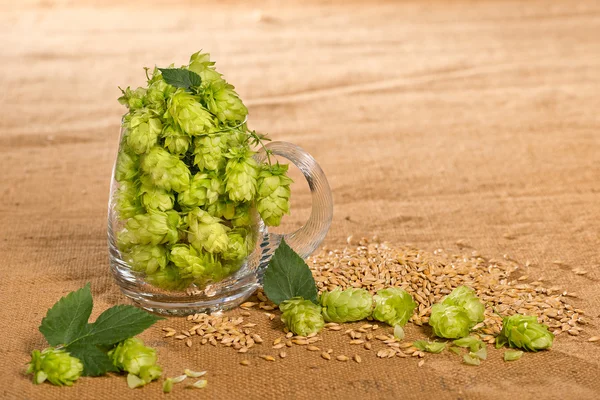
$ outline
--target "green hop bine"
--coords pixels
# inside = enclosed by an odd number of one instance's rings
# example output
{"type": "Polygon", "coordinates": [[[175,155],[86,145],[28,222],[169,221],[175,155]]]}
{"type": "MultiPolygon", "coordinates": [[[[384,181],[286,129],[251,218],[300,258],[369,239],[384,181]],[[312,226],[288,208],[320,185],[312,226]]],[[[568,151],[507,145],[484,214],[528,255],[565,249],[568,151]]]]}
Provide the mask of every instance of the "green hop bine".
{"type": "Polygon", "coordinates": [[[446,296],[442,302],[443,304],[452,305],[463,307],[469,316],[472,324],[474,325],[484,320],[484,316],[485,306],[477,297],[474,290],[465,286],[460,286],[455,289],[447,296],[446,296]]]}
{"type": "Polygon", "coordinates": [[[321,311],[321,307],[311,302],[300,297],[296,297],[285,301],[280,304],[279,307],[282,312],[281,320],[285,323],[289,330],[295,334],[301,336],[307,336],[313,333],[319,332],[324,326],[324,320],[321,311]]]}
{"type": "Polygon", "coordinates": [[[33,375],[33,383],[40,384],[47,380],[49,382],[55,385],[62,386],[71,386],[81,375],[83,371],[83,365],[80,360],[72,356],[64,350],[56,349],[51,347],[43,350],[44,351],[34,350],[32,353],[32,359],[28,366],[27,373],[33,375]]]}
{"type": "Polygon", "coordinates": [[[373,299],[370,293],[366,289],[351,288],[344,290],[337,288],[332,291],[322,293],[319,300],[323,308],[322,313],[325,321],[330,322],[342,323],[362,320],[370,316],[373,308],[373,299]]]}
{"type": "Polygon", "coordinates": [[[288,214],[290,210],[290,185],[293,181],[287,175],[288,165],[278,165],[264,166],[259,174],[257,183],[258,193],[257,209],[260,214],[262,219],[270,226],[279,226],[279,225],[284,214],[288,214]]]}
{"type": "Polygon", "coordinates": [[[127,372],[138,377],[141,381],[140,386],[148,383],[159,378],[162,373],[162,368],[156,364],[157,360],[156,351],[153,349],[144,345],[143,341],[137,338],[129,338],[118,344],[113,350],[109,351],[108,355],[115,366],[121,371],[127,372]]]}
{"type": "Polygon", "coordinates": [[[372,316],[375,319],[393,326],[399,325],[404,326],[412,316],[417,305],[410,294],[401,288],[386,288],[378,291],[376,295],[373,297],[375,304],[372,316]]]}
{"type": "Polygon", "coordinates": [[[540,324],[535,316],[526,316],[517,314],[503,319],[503,326],[500,334],[496,339],[496,347],[501,347],[506,344],[513,348],[517,348],[534,352],[541,350],[549,349],[553,345],[554,335],[548,329],[546,325],[540,324]]]}
{"type": "Polygon", "coordinates": [[[468,312],[463,308],[464,307],[439,303],[433,305],[431,311],[431,315],[429,320],[429,324],[432,328],[435,335],[442,338],[455,339],[462,338],[468,336],[471,329],[474,325],[470,318],[468,312]]]}

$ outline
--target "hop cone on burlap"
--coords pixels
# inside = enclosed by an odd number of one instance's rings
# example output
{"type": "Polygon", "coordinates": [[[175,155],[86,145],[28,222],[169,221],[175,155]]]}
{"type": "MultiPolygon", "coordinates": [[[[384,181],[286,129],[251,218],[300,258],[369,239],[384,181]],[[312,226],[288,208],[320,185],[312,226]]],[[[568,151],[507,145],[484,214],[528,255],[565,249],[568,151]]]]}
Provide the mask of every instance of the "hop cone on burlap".
{"type": "Polygon", "coordinates": [[[146,93],[146,100],[147,106],[160,115],[162,115],[166,112],[167,106],[167,101],[170,96],[176,92],[176,88],[166,83],[162,78],[159,71],[157,70],[159,73],[153,77],[153,82],[149,86],[146,93]]]}
{"type": "Polygon", "coordinates": [[[164,189],[154,186],[149,177],[146,175],[141,178],[141,184],[139,194],[141,197],[141,202],[145,209],[149,211],[153,210],[166,211],[171,210],[174,205],[175,197],[173,193],[164,189]]]}
{"type": "Polygon", "coordinates": [[[153,285],[160,288],[167,290],[182,290],[189,286],[191,282],[191,279],[184,279],[180,274],[179,269],[172,264],[168,264],[164,269],[160,269],[153,273],[146,276],[146,280],[153,285]]]}
{"type": "Polygon", "coordinates": [[[297,335],[306,336],[310,334],[319,332],[324,327],[324,320],[321,311],[321,307],[311,302],[300,297],[295,297],[282,303],[278,306],[282,312],[281,320],[284,322],[290,331],[297,335]]]}
{"type": "Polygon", "coordinates": [[[197,173],[192,179],[188,190],[181,192],[178,196],[178,204],[186,209],[204,206],[214,204],[218,201],[220,195],[224,193],[224,184],[217,174],[213,173],[197,173]]]}
{"type": "Polygon", "coordinates": [[[216,135],[198,137],[194,139],[194,164],[201,170],[208,170],[215,171],[224,167],[226,162],[225,154],[227,147],[227,141],[225,136],[221,134],[214,134],[216,135]]]}
{"type": "Polygon", "coordinates": [[[484,320],[484,316],[485,306],[477,297],[474,290],[466,286],[459,286],[450,293],[442,302],[443,304],[460,306],[463,307],[469,316],[472,324],[474,325],[484,320]]]}
{"type": "Polygon", "coordinates": [[[413,314],[416,304],[410,294],[401,288],[388,288],[386,289],[379,290],[373,298],[375,305],[372,316],[375,319],[393,326],[399,325],[404,326],[413,314]]]}
{"type": "Polygon", "coordinates": [[[474,326],[467,312],[464,307],[439,303],[433,305],[431,311],[431,315],[429,320],[429,324],[433,329],[434,334],[438,337],[452,339],[462,338],[468,336],[471,328],[474,326]]]}
{"type": "Polygon", "coordinates": [[[229,84],[223,80],[216,80],[203,87],[203,100],[209,110],[218,118],[220,122],[227,123],[236,123],[244,121],[249,112],[240,99],[238,95],[234,90],[234,86],[229,84]]]}
{"type": "Polygon", "coordinates": [[[191,174],[185,163],[176,156],[171,154],[163,148],[156,146],[151,149],[149,153],[142,158],[141,167],[144,172],[149,178],[151,183],[158,187],[169,191],[173,190],[179,193],[189,188],[191,174]]]}
{"type": "Polygon", "coordinates": [[[79,359],[71,356],[68,352],[50,347],[40,351],[35,349],[32,353],[32,360],[28,365],[27,374],[33,374],[33,383],[40,384],[47,380],[54,385],[63,386],[63,385],[70,386],[78,379],[83,371],[83,365],[79,359]]]}
{"type": "Polygon", "coordinates": [[[132,269],[139,272],[143,272],[147,274],[152,274],[158,270],[166,267],[168,263],[168,252],[163,245],[153,245],[134,245],[129,248],[125,254],[125,260],[131,265],[132,269]]]}
{"type": "Polygon", "coordinates": [[[226,179],[226,191],[232,201],[252,201],[256,193],[257,187],[257,181],[259,169],[257,162],[253,158],[254,153],[249,148],[239,147],[241,148],[231,149],[227,155],[229,159],[226,166],[225,181],[226,179]]]}
{"type": "Polygon", "coordinates": [[[210,253],[220,253],[226,250],[228,245],[229,239],[226,233],[230,228],[222,224],[222,220],[212,216],[208,213],[200,208],[196,208],[188,213],[186,220],[188,227],[188,242],[198,250],[204,249],[210,253]]]}
{"type": "Polygon", "coordinates": [[[147,90],[143,88],[139,87],[133,91],[129,86],[124,90],[122,90],[122,96],[118,98],[118,102],[124,105],[131,111],[143,108],[145,106],[146,98],[145,99],[147,90]]]}
{"type": "Polygon", "coordinates": [[[235,228],[227,232],[229,242],[226,250],[223,252],[222,257],[225,260],[238,261],[243,259],[247,257],[250,252],[251,246],[249,239],[251,239],[250,234],[246,229],[240,228],[235,228]]]}
{"type": "Polygon", "coordinates": [[[150,111],[146,109],[141,109],[134,112],[130,116],[124,123],[124,126],[127,130],[126,143],[129,149],[130,149],[137,154],[141,154],[149,152],[151,148],[157,144],[158,138],[162,130],[162,121],[150,111]]]}
{"type": "Polygon", "coordinates": [[[258,177],[257,186],[258,199],[257,200],[257,207],[258,211],[266,225],[271,226],[279,226],[279,225],[284,214],[288,214],[290,210],[290,184],[294,181],[286,175],[289,166],[277,164],[271,166],[265,165],[262,169],[258,177]]]}
{"type": "Polygon", "coordinates": [[[125,219],[133,217],[136,215],[145,213],[145,210],[140,201],[138,188],[134,184],[127,182],[123,182],[117,189],[115,196],[115,210],[118,212],[121,219],[125,219]]]}
{"type": "Polygon", "coordinates": [[[546,325],[540,324],[535,316],[526,316],[517,314],[503,319],[503,326],[500,334],[496,339],[496,346],[500,347],[507,343],[511,347],[533,352],[550,348],[553,344],[554,336],[548,329],[546,325]]]}
{"type": "Polygon", "coordinates": [[[330,322],[342,323],[347,322],[358,321],[366,318],[371,315],[373,304],[373,299],[370,293],[364,289],[352,288],[344,290],[337,288],[332,291],[322,293],[320,297],[320,302],[322,306],[322,313],[325,321],[330,322]]]}
{"type": "Polygon", "coordinates": [[[183,90],[179,90],[169,98],[167,112],[172,119],[181,129],[185,133],[192,136],[201,135],[209,133],[215,129],[215,124],[213,120],[213,116],[199,102],[197,97],[183,90]]]}
{"type": "Polygon", "coordinates": [[[139,172],[139,156],[135,154],[131,154],[125,151],[122,151],[118,153],[115,169],[115,179],[119,182],[132,181],[138,176],[139,172]]]}
{"type": "Polygon", "coordinates": [[[119,233],[119,243],[121,250],[132,244],[149,244],[153,245],[164,244],[173,244],[177,242],[179,235],[177,229],[180,223],[180,219],[178,213],[174,211],[161,212],[159,211],[152,211],[145,214],[136,215],[128,220],[123,231],[119,233]]]}
{"type": "Polygon", "coordinates": [[[185,154],[188,150],[191,143],[191,139],[188,135],[183,133],[178,127],[172,125],[168,125],[162,132],[162,136],[164,139],[164,146],[171,154],[179,156],[185,154]]]}
{"type": "Polygon", "coordinates": [[[196,284],[203,284],[210,280],[220,279],[222,275],[222,266],[218,259],[212,254],[201,251],[197,251],[194,247],[183,244],[179,244],[172,247],[170,259],[179,270],[180,275],[185,279],[189,278],[194,280],[196,284]]]}
{"type": "Polygon", "coordinates": [[[210,53],[205,53],[198,52],[193,54],[190,58],[188,69],[196,73],[201,76],[202,85],[206,85],[212,82],[218,81],[222,79],[222,75],[216,71],[214,67],[213,67],[215,63],[210,61],[210,53]]]}
{"type": "Polygon", "coordinates": [[[160,377],[162,373],[162,368],[156,364],[157,360],[156,350],[144,345],[143,341],[137,338],[129,338],[119,343],[113,350],[109,351],[108,355],[113,363],[120,371],[124,371],[136,376],[141,380],[138,386],[146,384],[160,377]]]}

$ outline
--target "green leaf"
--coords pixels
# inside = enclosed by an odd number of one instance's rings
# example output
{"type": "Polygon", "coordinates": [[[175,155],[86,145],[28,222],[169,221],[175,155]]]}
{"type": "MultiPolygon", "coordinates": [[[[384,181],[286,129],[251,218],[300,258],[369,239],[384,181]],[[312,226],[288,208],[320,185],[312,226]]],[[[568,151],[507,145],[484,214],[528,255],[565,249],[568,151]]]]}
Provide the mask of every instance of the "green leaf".
{"type": "Polygon", "coordinates": [[[463,356],[463,360],[465,364],[477,366],[480,365],[480,358],[476,355],[473,353],[468,353],[463,356]]]}
{"type": "Polygon", "coordinates": [[[70,343],[84,332],[93,307],[93,301],[90,288],[90,283],[82,288],[69,294],[58,301],[53,307],[49,309],[45,317],[43,318],[39,329],[51,346],[56,346],[70,343]]]}
{"type": "Polygon", "coordinates": [[[88,325],[85,333],[72,342],[77,343],[99,345],[111,345],[139,334],[159,320],[165,318],[156,316],[133,306],[127,305],[118,305],[112,307],[101,314],[94,323],[88,325]]]}
{"type": "Polygon", "coordinates": [[[430,342],[423,340],[418,340],[414,342],[413,341],[413,346],[419,350],[431,353],[441,353],[446,347],[446,343],[444,342],[430,342]]]}
{"type": "Polygon", "coordinates": [[[183,88],[190,91],[193,87],[197,87],[201,85],[201,77],[196,73],[192,71],[186,69],[180,68],[167,68],[163,69],[159,68],[166,83],[179,88],[183,88]]]}
{"type": "Polygon", "coordinates": [[[300,256],[291,249],[283,239],[270,261],[264,275],[263,284],[263,288],[267,297],[276,304],[279,304],[294,297],[301,297],[318,305],[317,296],[317,288],[312,274],[308,266],[300,256]]]}
{"type": "Polygon", "coordinates": [[[106,352],[105,352],[94,345],[82,343],[75,343],[66,347],[71,356],[78,358],[82,363],[84,367],[83,374],[85,376],[98,376],[106,374],[108,372],[116,372],[117,368],[113,364],[106,352]]]}

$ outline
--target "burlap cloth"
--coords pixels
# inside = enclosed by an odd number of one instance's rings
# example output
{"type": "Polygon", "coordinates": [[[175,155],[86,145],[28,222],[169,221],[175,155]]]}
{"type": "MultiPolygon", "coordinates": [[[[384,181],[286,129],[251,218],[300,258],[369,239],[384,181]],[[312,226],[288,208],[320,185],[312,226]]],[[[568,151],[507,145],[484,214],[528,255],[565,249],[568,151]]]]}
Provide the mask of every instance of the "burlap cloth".
{"type": "MultiPolygon", "coordinates": [[[[113,0],[101,2],[35,1],[5,2],[0,12],[0,334],[0,397],[15,399],[77,398],[82,399],[162,398],[159,383],[132,391],[121,377],[82,378],[72,389],[33,384],[22,374],[31,350],[47,345],[37,328],[45,312],[58,298],[90,281],[95,295],[94,317],[111,305],[126,302],[109,275],[106,240],[106,203],[122,108],[116,101],[119,86],[143,84],[142,66],[184,64],[189,54],[201,48],[209,50],[250,107],[250,124],[280,140],[294,141],[313,154],[325,170],[334,193],[335,217],[326,244],[343,247],[347,236],[374,235],[401,244],[412,243],[424,249],[451,248],[460,239],[490,257],[508,256],[533,263],[528,273],[577,294],[574,305],[587,311],[592,322],[579,337],[560,335],[552,350],[506,364],[497,350],[479,368],[464,366],[451,354],[428,357],[420,369],[415,359],[380,360],[363,352],[363,363],[326,361],[300,347],[290,349],[286,360],[269,363],[252,357],[271,351],[270,346],[251,351],[252,367],[238,365],[243,356],[228,348],[196,347],[161,340],[161,327],[190,327],[182,318],[162,321],[141,336],[157,349],[167,376],[173,376],[188,368],[208,370],[209,387],[196,393],[178,386],[169,398],[411,399],[600,398],[600,343],[587,343],[588,337],[599,334],[600,100],[600,5],[594,1],[546,2],[431,2],[258,5],[203,3],[190,1],[129,4],[113,0]],[[577,266],[590,272],[580,277],[570,271],[577,266]]],[[[297,174],[292,214],[284,223],[283,231],[302,225],[311,204],[306,185],[297,174]]],[[[339,333],[325,333],[326,346],[351,356],[355,351],[339,333]]],[[[258,332],[271,341],[281,332],[261,322],[258,332]]],[[[408,327],[408,339],[422,335],[416,327],[408,327]]],[[[251,318],[263,322],[264,315],[256,313],[251,318]]]]}

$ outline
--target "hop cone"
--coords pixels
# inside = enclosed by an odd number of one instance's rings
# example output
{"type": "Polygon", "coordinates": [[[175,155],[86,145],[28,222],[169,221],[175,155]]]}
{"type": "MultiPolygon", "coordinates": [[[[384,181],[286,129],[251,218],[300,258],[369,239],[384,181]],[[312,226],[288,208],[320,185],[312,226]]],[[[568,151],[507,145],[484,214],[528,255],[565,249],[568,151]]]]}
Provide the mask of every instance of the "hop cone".
{"type": "Polygon", "coordinates": [[[163,131],[162,136],[164,139],[164,146],[171,154],[179,156],[179,155],[183,155],[187,152],[189,147],[191,143],[191,138],[176,127],[169,124],[163,131]]]}
{"type": "Polygon", "coordinates": [[[219,195],[224,194],[224,185],[216,173],[198,173],[192,178],[189,189],[180,193],[178,196],[178,204],[182,206],[182,208],[192,208],[215,204],[219,198],[219,195]]]}
{"type": "Polygon", "coordinates": [[[144,176],[140,179],[142,183],[140,189],[141,202],[145,209],[149,211],[152,210],[167,211],[172,209],[174,205],[174,194],[161,188],[154,186],[148,177],[149,176],[144,176]]]}
{"type": "Polygon", "coordinates": [[[232,201],[252,201],[256,193],[258,172],[258,165],[253,157],[253,152],[245,148],[239,148],[237,149],[232,149],[228,155],[229,159],[226,166],[225,181],[226,179],[226,191],[232,201]]]}
{"type": "Polygon", "coordinates": [[[108,356],[116,367],[120,370],[138,376],[144,383],[148,383],[160,377],[162,373],[162,368],[156,364],[157,360],[156,351],[153,349],[144,345],[143,341],[137,338],[129,338],[119,343],[113,350],[109,351],[108,356]]]}
{"type": "Polygon", "coordinates": [[[166,112],[168,98],[176,91],[176,88],[166,83],[160,74],[160,70],[158,75],[153,76],[153,82],[149,84],[146,94],[146,100],[147,106],[156,112],[160,115],[162,115],[166,112]]]}
{"type": "Polygon", "coordinates": [[[251,246],[250,239],[250,233],[246,229],[240,228],[236,228],[227,232],[229,243],[226,250],[223,252],[222,257],[225,260],[229,260],[236,261],[242,260],[247,257],[250,252],[251,246]]]}
{"type": "Polygon", "coordinates": [[[126,143],[129,149],[130,149],[137,154],[147,153],[151,148],[157,144],[158,138],[162,130],[162,124],[160,119],[156,117],[149,111],[144,109],[140,109],[131,114],[129,119],[124,123],[127,130],[126,143]]]}
{"type": "Polygon", "coordinates": [[[32,353],[32,360],[28,365],[27,374],[33,374],[33,383],[40,384],[47,380],[54,385],[63,386],[63,385],[70,386],[78,379],[83,371],[83,366],[80,360],[72,356],[64,350],[55,349],[50,347],[40,351],[35,349],[32,353]]]}
{"type": "Polygon", "coordinates": [[[364,289],[350,288],[342,291],[339,287],[334,290],[327,292],[323,292],[320,297],[320,302],[323,308],[322,311],[325,321],[332,322],[342,323],[362,320],[370,316],[373,306],[373,299],[370,293],[364,289]]]}
{"type": "Polygon", "coordinates": [[[146,276],[146,279],[148,282],[156,287],[161,288],[167,290],[182,290],[189,286],[191,282],[191,279],[184,279],[180,274],[179,269],[172,264],[168,264],[164,269],[160,269],[153,273],[146,276]]]}
{"type": "Polygon", "coordinates": [[[474,325],[470,319],[466,310],[463,307],[439,303],[433,305],[431,311],[431,315],[429,320],[429,324],[433,329],[434,334],[438,337],[452,339],[462,338],[468,336],[471,329],[474,325]]]}
{"type": "Polygon", "coordinates": [[[142,169],[154,185],[165,190],[169,191],[173,190],[179,193],[187,189],[191,178],[191,174],[184,162],[161,147],[157,146],[152,148],[148,154],[143,157],[141,164],[142,169]]]}
{"type": "Polygon", "coordinates": [[[131,111],[143,108],[145,104],[146,89],[140,87],[135,90],[131,90],[128,86],[125,90],[122,90],[122,96],[118,98],[118,102],[124,105],[131,111]]]}
{"type": "Polygon", "coordinates": [[[221,219],[212,216],[198,207],[187,215],[186,220],[188,227],[188,237],[189,243],[199,250],[204,249],[210,253],[220,253],[226,250],[228,245],[229,239],[227,235],[229,228],[221,223],[221,219]]]}
{"type": "Polygon", "coordinates": [[[375,302],[375,307],[372,315],[375,319],[393,326],[399,325],[404,326],[413,314],[416,304],[409,293],[400,288],[386,288],[378,291],[376,295],[373,298],[375,302]]]}
{"type": "Polygon", "coordinates": [[[217,202],[208,206],[205,210],[212,216],[218,218],[222,218],[230,220],[234,217],[236,208],[235,204],[236,203],[222,196],[218,198],[217,202]]]}
{"type": "Polygon", "coordinates": [[[212,135],[210,136],[202,136],[194,139],[194,164],[201,170],[210,170],[215,171],[224,167],[226,162],[225,153],[227,146],[227,141],[224,135],[212,135]]]}
{"type": "Polygon", "coordinates": [[[121,219],[125,219],[133,217],[139,214],[145,213],[145,210],[140,201],[138,188],[133,184],[128,182],[124,182],[119,185],[115,194],[115,209],[118,213],[121,219]]]}
{"type": "Polygon", "coordinates": [[[120,233],[119,238],[120,248],[126,244],[150,244],[155,245],[168,243],[172,244],[176,243],[179,237],[178,228],[180,221],[179,215],[174,211],[163,212],[153,211],[146,214],[137,215],[127,221],[124,230],[120,233]]]}
{"type": "Polygon", "coordinates": [[[281,320],[284,322],[290,331],[297,335],[303,336],[307,336],[313,333],[319,332],[324,326],[324,320],[321,311],[321,307],[308,300],[305,300],[300,297],[296,297],[283,302],[278,306],[282,312],[281,320]]]}
{"type": "Polygon", "coordinates": [[[484,320],[484,314],[485,308],[484,304],[479,301],[473,289],[465,286],[459,286],[450,293],[442,302],[444,304],[460,306],[464,308],[469,316],[472,324],[474,325],[484,320]]]}
{"type": "Polygon", "coordinates": [[[221,80],[221,74],[216,71],[214,67],[213,67],[215,63],[210,61],[210,53],[205,53],[197,52],[191,56],[188,69],[200,75],[203,85],[208,84],[212,82],[221,80]]]}
{"type": "Polygon", "coordinates": [[[221,278],[223,274],[221,264],[217,258],[212,254],[197,251],[194,247],[182,244],[173,246],[171,250],[171,260],[175,266],[179,269],[180,276],[185,279],[193,279],[196,284],[204,284],[210,280],[216,280],[221,278]]]}
{"type": "Polygon", "coordinates": [[[233,217],[231,218],[231,222],[234,227],[245,227],[249,226],[253,224],[253,220],[251,212],[251,203],[247,202],[239,203],[236,204],[233,217]]]}
{"type": "Polygon", "coordinates": [[[146,273],[147,274],[152,274],[158,270],[166,267],[168,263],[168,253],[166,249],[163,245],[134,245],[130,247],[125,255],[125,260],[131,265],[133,270],[146,273]]]}
{"type": "Polygon", "coordinates": [[[135,154],[131,154],[125,151],[120,151],[118,155],[115,170],[115,179],[119,182],[129,181],[133,181],[137,177],[139,173],[139,156],[135,154]]]}
{"type": "Polygon", "coordinates": [[[511,347],[518,348],[533,352],[550,348],[553,343],[554,335],[548,331],[548,326],[538,323],[536,316],[526,316],[517,314],[509,317],[504,318],[502,331],[496,339],[498,348],[506,343],[511,347]]]}
{"type": "Polygon", "coordinates": [[[212,114],[199,103],[198,98],[187,92],[179,90],[169,98],[167,112],[173,120],[182,130],[185,133],[192,136],[207,134],[214,130],[215,126],[212,114]]]}
{"type": "Polygon", "coordinates": [[[203,95],[203,100],[210,112],[217,116],[218,120],[224,123],[237,123],[243,121],[249,112],[240,99],[238,95],[234,90],[234,86],[229,84],[223,80],[216,80],[204,86],[203,95]]]}
{"type": "Polygon", "coordinates": [[[284,214],[288,214],[290,209],[290,185],[293,181],[286,174],[288,169],[288,165],[264,166],[259,175],[258,180],[258,192],[257,209],[266,225],[271,226],[278,226],[284,214]]]}

